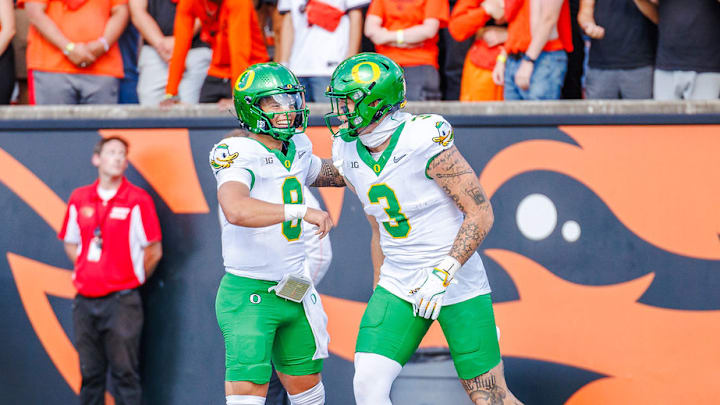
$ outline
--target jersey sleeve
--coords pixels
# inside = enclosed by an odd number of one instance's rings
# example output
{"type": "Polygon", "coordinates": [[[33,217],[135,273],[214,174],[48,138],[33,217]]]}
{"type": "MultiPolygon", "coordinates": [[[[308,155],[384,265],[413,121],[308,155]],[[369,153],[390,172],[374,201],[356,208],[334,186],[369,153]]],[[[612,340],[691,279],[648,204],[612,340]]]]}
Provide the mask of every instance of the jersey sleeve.
{"type": "Polygon", "coordinates": [[[241,146],[240,138],[231,138],[222,141],[214,146],[209,155],[209,162],[216,179],[218,190],[222,184],[231,181],[236,181],[244,183],[251,191],[254,185],[255,175],[253,171],[254,158],[240,154],[241,146]]]}
{"type": "Polygon", "coordinates": [[[322,160],[317,156],[313,154],[310,159],[310,164],[309,166],[305,184],[307,187],[313,184],[317,178],[320,172],[322,165],[322,160]]]}
{"type": "Polygon", "coordinates": [[[444,151],[451,148],[454,144],[454,131],[451,124],[441,116],[437,115],[431,115],[426,118],[421,118],[418,123],[423,126],[421,130],[424,135],[419,139],[423,143],[418,147],[422,152],[424,161],[426,162],[426,177],[427,175],[427,168],[432,160],[439,154],[444,151]]]}

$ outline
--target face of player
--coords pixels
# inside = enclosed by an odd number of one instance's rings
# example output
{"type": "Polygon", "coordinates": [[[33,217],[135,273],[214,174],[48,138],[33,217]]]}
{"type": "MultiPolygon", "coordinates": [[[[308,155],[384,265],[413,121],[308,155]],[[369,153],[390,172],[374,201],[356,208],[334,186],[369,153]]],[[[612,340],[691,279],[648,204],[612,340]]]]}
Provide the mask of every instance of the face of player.
{"type": "Polygon", "coordinates": [[[93,162],[98,168],[101,175],[111,177],[117,177],[122,176],[127,167],[127,151],[124,144],[120,141],[116,140],[111,140],[104,144],[99,154],[93,155],[93,162]]]}
{"type": "Polygon", "coordinates": [[[298,110],[304,109],[304,98],[302,93],[284,93],[264,97],[260,100],[259,105],[262,110],[269,115],[272,126],[276,128],[288,128],[294,125],[298,110]]]}
{"type": "Polygon", "coordinates": [[[341,114],[337,117],[342,123],[339,128],[348,128],[348,120],[347,115],[353,112],[355,108],[355,104],[354,101],[346,97],[344,98],[340,98],[337,100],[338,112],[341,114]]]}

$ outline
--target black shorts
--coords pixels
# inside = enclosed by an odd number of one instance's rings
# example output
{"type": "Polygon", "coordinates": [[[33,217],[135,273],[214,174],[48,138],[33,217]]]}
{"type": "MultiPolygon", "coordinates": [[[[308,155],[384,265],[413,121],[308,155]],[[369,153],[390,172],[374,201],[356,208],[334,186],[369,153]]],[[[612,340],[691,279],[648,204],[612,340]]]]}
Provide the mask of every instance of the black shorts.
{"type": "Polygon", "coordinates": [[[220,78],[213,76],[207,75],[200,91],[199,103],[215,103],[223,99],[228,98],[232,99],[232,83],[230,79],[226,78],[220,78]]]}

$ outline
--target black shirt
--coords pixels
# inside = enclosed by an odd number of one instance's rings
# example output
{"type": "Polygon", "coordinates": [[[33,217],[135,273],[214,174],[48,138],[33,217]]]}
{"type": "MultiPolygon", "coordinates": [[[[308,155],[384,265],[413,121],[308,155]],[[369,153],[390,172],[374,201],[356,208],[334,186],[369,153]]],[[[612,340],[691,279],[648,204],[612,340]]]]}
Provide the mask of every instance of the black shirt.
{"type": "Polygon", "coordinates": [[[594,14],[596,23],[605,29],[604,38],[597,40],[592,38],[589,59],[589,66],[593,68],[606,69],[630,69],[653,65],[655,61],[655,53],[657,42],[657,26],[639,11],[633,0],[596,0],[594,14]]]}
{"type": "MultiPolygon", "coordinates": [[[[147,10],[150,16],[155,20],[164,36],[173,36],[174,32],[174,23],[177,3],[171,0],[148,0],[147,10]]],[[[191,47],[194,48],[203,46],[207,47],[208,45],[201,41],[198,34],[194,36],[191,47]]],[[[147,45],[147,40],[143,42],[147,45]]]]}
{"type": "Polygon", "coordinates": [[[676,70],[706,72],[720,72],[720,3],[716,0],[659,0],[659,39],[657,55],[656,68],[664,70],[676,70]]]}

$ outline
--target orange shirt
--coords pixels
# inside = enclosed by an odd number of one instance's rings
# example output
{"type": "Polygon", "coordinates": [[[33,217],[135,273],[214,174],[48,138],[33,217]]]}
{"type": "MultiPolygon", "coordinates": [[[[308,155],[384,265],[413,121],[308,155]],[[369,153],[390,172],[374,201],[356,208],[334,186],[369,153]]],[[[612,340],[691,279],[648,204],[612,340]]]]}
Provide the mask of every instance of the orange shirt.
{"type": "Polygon", "coordinates": [[[256,63],[267,62],[269,58],[267,53],[257,17],[251,0],[224,0],[218,11],[217,5],[209,0],[179,0],[176,11],[174,29],[175,45],[170,63],[166,93],[176,95],[185,67],[185,58],[191,46],[195,17],[202,21],[202,39],[210,43],[213,53],[208,75],[234,80],[249,66],[256,63]]]}
{"type": "MultiPolygon", "coordinates": [[[[435,18],[439,20],[441,29],[445,27],[449,18],[449,5],[448,0],[372,0],[367,13],[380,17],[383,21],[382,26],[387,29],[392,31],[409,28],[423,23],[426,18],[435,18]]],[[[431,65],[438,69],[438,35],[432,38],[428,39],[418,48],[402,48],[386,45],[376,45],[376,51],[392,59],[400,65],[405,66],[431,65]]]]}
{"type": "MultiPolygon", "coordinates": [[[[90,42],[96,40],[104,35],[105,26],[110,17],[112,6],[127,4],[128,0],[89,0],[74,11],[68,10],[63,0],[18,0],[18,6],[23,7],[26,2],[39,2],[47,5],[46,13],[55,23],[68,40],[72,42],[90,42]]],[[[47,40],[31,25],[29,29],[27,40],[27,63],[28,69],[50,72],[61,73],[106,75],[120,78],[124,78],[122,58],[117,43],[113,44],[107,52],[86,68],[80,68],[69,61],[62,51],[47,40]]]]}
{"type": "MultiPolygon", "coordinates": [[[[483,27],[491,18],[481,6],[483,0],[459,0],[453,8],[448,28],[451,35],[456,41],[463,41],[475,35],[479,29],[483,27]]],[[[497,57],[501,51],[500,45],[491,48],[482,40],[476,39],[468,52],[467,58],[476,66],[488,70],[492,70],[495,65],[497,57]]]]}
{"type": "MultiPolygon", "coordinates": [[[[504,46],[509,54],[520,53],[527,51],[531,41],[530,10],[530,0],[524,0],[522,5],[516,15],[508,17],[508,39],[504,46]]],[[[570,16],[569,3],[565,0],[563,3],[557,24],[558,38],[547,41],[542,51],[549,52],[563,50],[567,52],[572,52],[573,48],[570,16]]],[[[506,0],[506,12],[511,7],[507,1],[513,2],[519,0],[506,0]]]]}

